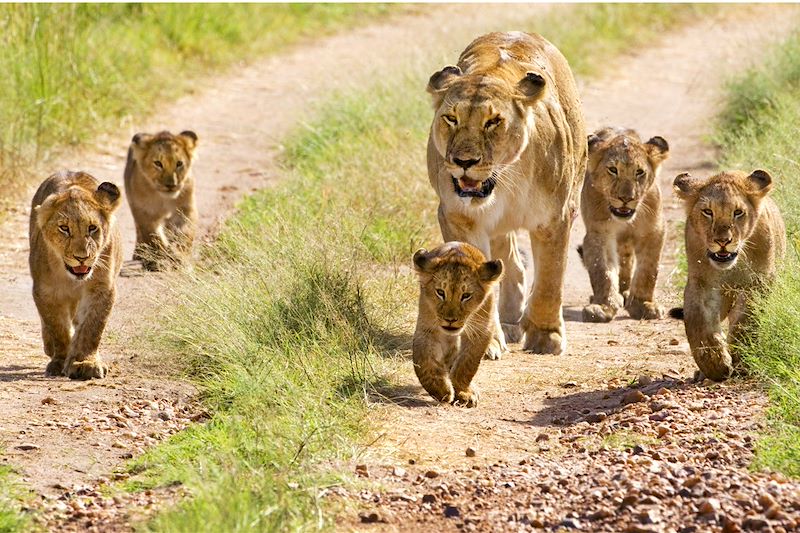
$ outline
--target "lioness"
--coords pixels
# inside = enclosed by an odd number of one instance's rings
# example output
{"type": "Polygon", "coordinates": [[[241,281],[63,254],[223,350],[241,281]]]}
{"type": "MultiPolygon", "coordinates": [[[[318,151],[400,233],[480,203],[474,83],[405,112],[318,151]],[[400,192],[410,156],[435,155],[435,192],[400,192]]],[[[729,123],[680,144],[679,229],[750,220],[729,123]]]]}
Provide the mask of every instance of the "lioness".
{"type": "Polygon", "coordinates": [[[585,128],[575,83],[566,58],[550,43],[536,33],[491,33],[475,39],[462,53],[457,66],[447,66],[431,76],[428,86],[435,110],[428,143],[427,160],[429,179],[439,198],[438,219],[444,241],[465,241],[479,248],[486,257],[502,258],[507,272],[500,287],[499,314],[496,305],[492,314],[493,334],[497,342],[492,344],[486,357],[497,358],[506,350],[504,331],[513,342],[524,332],[524,349],[539,353],[561,353],[567,345],[561,308],[568,239],[585,170],[587,150],[585,128]],[[536,276],[525,308],[525,270],[517,249],[515,230],[529,230],[536,276]]]}
{"type": "Polygon", "coordinates": [[[749,303],[753,290],[763,290],[776,273],[776,263],[784,256],[786,245],[785,226],[777,205],[768,195],[773,185],[771,176],[763,170],[756,170],[749,174],[737,171],[722,172],[706,179],[693,179],[687,174],[678,175],[674,181],[675,192],[684,201],[687,215],[685,231],[688,277],[685,289],[683,315],[686,332],[694,359],[704,376],[717,381],[728,378],[740,361],[734,349],[731,354],[720,324],[726,317],[729,321],[728,342],[735,344],[746,332],[750,316],[749,303]]]}
{"type": "Polygon", "coordinates": [[[429,251],[420,248],[412,257],[420,282],[419,313],[413,340],[413,359],[416,375],[426,391],[439,401],[472,407],[477,405],[478,393],[470,384],[489,345],[497,342],[492,336],[491,323],[494,300],[494,286],[503,272],[502,260],[488,261],[478,249],[466,243],[450,242],[429,251]]]}
{"type": "Polygon", "coordinates": [[[51,176],[42,183],[33,197],[29,229],[30,245],[29,265],[33,281],[33,297],[41,319],[44,350],[51,360],[46,369],[46,374],[52,376],[63,374],[73,379],[103,378],[108,370],[97,352],[101,337],[115,301],[115,280],[122,263],[122,251],[119,231],[113,214],[121,202],[120,192],[116,185],[108,182],[98,183],[91,175],[81,172],[63,172],[51,176]]]}
{"type": "Polygon", "coordinates": [[[168,264],[181,264],[190,256],[197,218],[194,194],[194,179],[191,168],[198,140],[197,135],[191,131],[184,131],[177,135],[163,131],[154,135],[142,133],[134,135],[129,149],[124,176],[126,195],[133,215],[136,228],[136,244],[133,258],[141,261],[146,270],[163,270],[168,264]]]}
{"type": "Polygon", "coordinates": [[[656,180],[661,163],[669,156],[668,143],[661,137],[655,136],[643,144],[635,130],[604,128],[588,137],[589,152],[586,179],[583,185],[581,200],[581,213],[587,231],[582,246],[578,250],[589,273],[593,294],[589,305],[583,308],[583,321],[606,322],[612,320],[623,303],[631,317],[637,319],[655,319],[663,317],[663,309],[654,302],[654,294],[665,233],[665,225],[662,215],[661,194],[656,180]]]}

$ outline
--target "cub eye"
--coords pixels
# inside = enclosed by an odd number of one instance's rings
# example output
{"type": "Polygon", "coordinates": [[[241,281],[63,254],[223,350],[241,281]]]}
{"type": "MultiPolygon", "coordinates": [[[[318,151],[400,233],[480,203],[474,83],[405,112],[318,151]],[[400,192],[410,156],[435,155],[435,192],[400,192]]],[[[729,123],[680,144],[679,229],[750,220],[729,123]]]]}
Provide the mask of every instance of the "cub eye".
{"type": "Polygon", "coordinates": [[[607,168],[608,173],[615,176],[618,174],[618,171],[616,167],[615,166],[611,166],[607,168]]]}
{"type": "Polygon", "coordinates": [[[465,302],[471,299],[472,298],[472,294],[470,293],[463,293],[461,297],[461,301],[464,302],[465,302]]]}
{"type": "Polygon", "coordinates": [[[443,300],[445,299],[445,292],[441,289],[436,289],[436,293],[439,298],[443,300]]]}
{"type": "Polygon", "coordinates": [[[163,166],[161,162],[156,160],[155,162],[154,160],[154,165],[158,168],[163,169],[163,166]]]}
{"type": "Polygon", "coordinates": [[[486,121],[485,125],[485,129],[490,129],[498,125],[502,120],[501,116],[496,116],[486,121]]]}
{"type": "Polygon", "coordinates": [[[702,209],[701,212],[703,215],[709,218],[711,218],[713,215],[713,211],[709,209],[702,209]]]}
{"type": "Polygon", "coordinates": [[[183,162],[179,160],[176,164],[177,168],[179,168],[183,167],[184,163],[183,162]]]}
{"type": "Polygon", "coordinates": [[[456,117],[452,115],[443,115],[442,117],[445,122],[449,125],[452,126],[456,126],[458,122],[456,117]]]}
{"type": "Polygon", "coordinates": [[[744,216],[744,211],[740,209],[736,209],[733,213],[734,218],[740,218],[744,216]]]}
{"type": "Polygon", "coordinates": [[[88,227],[88,231],[90,234],[94,234],[98,229],[98,227],[94,225],[89,225],[88,227]]]}
{"type": "Polygon", "coordinates": [[[65,225],[60,225],[58,228],[60,231],[66,235],[70,235],[70,231],[69,226],[65,225]]]}
{"type": "Polygon", "coordinates": [[[636,173],[636,177],[640,178],[644,176],[645,176],[646,173],[645,170],[640,168],[641,169],[637,169],[636,173]]]}

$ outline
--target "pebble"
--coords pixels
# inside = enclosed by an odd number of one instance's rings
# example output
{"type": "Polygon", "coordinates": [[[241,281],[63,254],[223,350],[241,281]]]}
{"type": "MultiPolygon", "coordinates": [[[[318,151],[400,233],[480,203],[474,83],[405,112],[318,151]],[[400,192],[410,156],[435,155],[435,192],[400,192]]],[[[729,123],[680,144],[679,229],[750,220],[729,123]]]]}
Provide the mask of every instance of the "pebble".
{"type": "Polygon", "coordinates": [[[432,469],[425,472],[424,476],[429,479],[433,479],[439,477],[440,473],[437,471],[432,469]]]}
{"type": "Polygon", "coordinates": [[[707,498],[699,504],[698,512],[701,514],[710,514],[715,513],[719,511],[721,506],[719,500],[715,498],[707,498]]]}
{"type": "Polygon", "coordinates": [[[355,473],[360,477],[368,478],[370,477],[368,468],[366,464],[360,464],[355,467],[355,473]]]}
{"type": "Polygon", "coordinates": [[[639,390],[631,390],[624,395],[621,402],[624,406],[625,405],[642,402],[646,400],[646,396],[639,390]]]}
{"type": "Polygon", "coordinates": [[[40,449],[41,448],[37,445],[32,443],[21,443],[23,444],[16,445],[15,448],[24,451],[31,451],[40,449]]]}
{"type": "Polygon", "coordinates": [[[468,457],[475,457],[477,453],[475,449],[471,447],[467,447],[465,451],[465,455],[468,457]]]}
{"type": "Polygon", "coordinates": [[[651,384],[653,379],[649,376],[645,374],[639,376],[637,381],[639,387],[645,387],[651,384]]]}
{"type": "Polygon", "coordinates": [[[448,506],[445,507],[444,512],[445,517],[450,518],[456,518],[460,516],[460,511],[458,507],[448,505],[448,506]]]}

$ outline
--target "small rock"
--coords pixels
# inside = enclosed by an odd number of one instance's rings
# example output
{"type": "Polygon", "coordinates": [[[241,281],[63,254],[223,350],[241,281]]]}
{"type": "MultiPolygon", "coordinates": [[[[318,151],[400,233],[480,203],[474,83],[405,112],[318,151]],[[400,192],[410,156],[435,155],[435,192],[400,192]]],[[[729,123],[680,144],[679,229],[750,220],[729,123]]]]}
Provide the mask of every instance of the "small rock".
{"type": "Polygon", "coordinates": [[[607,345],[611,346],[615,346],[619,345],[619,342],[615,340],[611,339],[607,341],[607,345]]]}
{"type": "Polygon", "coordinates": [[[468,457],[475,457],[476,455],[476,451],[475,449],[471,447],[467,447],[465,451],[465,455],[468,457]]]}
{"type": "Polygon", "coordinates": [[[367,465],[365,464],[358,464],[355,469],[355,473],[360,477],[368,478],[370,477],[367,465]]]}
{"type": "Polygon", "coordinates": [[[698,510],[698,514],[710,514],[715,513],[719,511],[721,506],[719,500],[715,498],[707,498],[700,503],[698,510]]]}
{"type": "Polygon", "coordinates": [[[125,405],[122,409],[123,414],[127,417],[130,418],[137,418],[139,417],[139,413],[138,413],[129,407],[129,406],[125,405]]]}
{"type": "Polygon", "coordinates": [[[651,384],[652,380],[650,376],[644,374],[639,376],[637,381],[639,387],[645,387],[651,384]]]}
{"type": "Polygon", "coordinates": [[[747,530],[760,530],[765,529],[769,527],[769,522],[763,518],[757,517],[749,517],[743,522],[742,527],[747,530]]]}
{"type": "Polygon", "coordinates": [[[535,441],[536,442],[540,442],[549,440],[549,435],[545,433],[539,433],[536,438],[535,441]]]}
{"type": "Polygon", "coordinates": [[[773,506],[777,503],[771,494],[764,492],[758,496],[758,502],[764,510],[765,510],[773,506]]]}
{"type": "Polygon", "coordinates": [[[638,514],[639,521],[644,524],[655,524],[659,522],[661,518],[657,510],[653,509],[649,509],[642,512],[638,514]]]}
{"type": "Polygon", "coordinates": [[[164,421],[168,421],[174,418],[174,411],[170,409],[166,409],[157,413],[157,417],[161,420],[164,421]]]}
{"type": "Polygon", "coordinates": [[[624,406],[625,405],[642,402],[646,400],[646,396],[642,392],[638,390],[631,390],[624,395],[621,402],[624,406]]]}
{"type": "Polygon", "coordinates": [[[662,396],[669,395],[671,394],[670,390],[664,387],[660,387],[654,394],[654,396],[662,396]]]}
{"type": "Polygon", "coordinates": [[[41,404],[43,405],[52,404],[56,404],[57,402],[53,397],[47,396],[41,400],[41,404]]]}
{"type": "Polygon", "coordinates": [[[406,475],[406,471],[403,467],[395,466],[392,471],[393,475],[397,476],[398,477],[403,477],[406,475]]]}
{"type": "Polygon", "coordinates": [[[680,343],[679,339],[675,338],[671,338],[669,342],[669,345],[674,346],[676,346],[680,344],[680,343]]]}
{"type": "Polygon", "coordinates": [[[422,498],[422,502],[425,503],[431,504],[435,503],[435,502],[437,498],[435,494],[424,494],[422,498]]]}
{"type": "Polygon", "coordinates": [[[601,509],[596,511],[589,515],[589,519],[593,521],[602,519],[610,517],[614,514],[611,510],[607,509],[601,509]]]}
{"type": "Polygon", "coordinates": [[[582,525],[578,519],[572,518],[567,518],[562,521],[560,525],[568,529],[581,529],[582,525]]]}
{"type": "Polygon", "coordinates": [[[448,506],[445,507],[444,512],[445,517],[450,518],[456,518],[460,516],[460,511],[458,507],[448,505],[448,506]]]}
{"type": "Polygon", "coordinates": [[[124,449],[128,447],[122,442],[118,440],[116,440],[110,445],[114,448],[124,449]]]}
{"type": "Polygon", "coordinates": [[[661,425],[657,427],[657,433],[659,438],[663,438],[669,431],[669,427],[665,425],[661,425]]]}
{"type": "Polygon", "coordinates": [[[433,479],[439,477],[439,472],[435,470],[429,470],[424,473],[425,477],[429,479],[433,479]]]}
{"type": "Polygon", "coordinates": [[[683,486],[691,489],[702,481],[702,478],[699,476],[693,476],[688,478],[683,482],[683,486]]]}
{"type": "Polygon", "coordinates": [[[603,412],[597,412],[599,413],[588,414],[590,415],[586,416],[586,421],[590,423],[598,423],[603,421],[607,418],[607,414],[603,412]]]}
{"type": "Polygon", "coordinates": [[[779,504],[774,504],[764,511],[766,518],[773,520],[779,520],[783,518],[784,514],[779,504]]]}
{"type": "Polygon", "coordinates": [[[15,447],[15,448],[23,451],[27,451],[38,450],[40,447],[37,445],[30,443],[23,443],[16,446],[15,447]]]}
{"type": "Polygon", "coordinates": [[[578,385],[579,384],[575,381],[569,381],[564,383],[560,386],[563,388],[576,388],[578,385]]]}
{"type": "Polygon", "coordinates": [[[362,523],[377,523],[380,519],[379,515],[375,512],[359,514],[362,523]]]}

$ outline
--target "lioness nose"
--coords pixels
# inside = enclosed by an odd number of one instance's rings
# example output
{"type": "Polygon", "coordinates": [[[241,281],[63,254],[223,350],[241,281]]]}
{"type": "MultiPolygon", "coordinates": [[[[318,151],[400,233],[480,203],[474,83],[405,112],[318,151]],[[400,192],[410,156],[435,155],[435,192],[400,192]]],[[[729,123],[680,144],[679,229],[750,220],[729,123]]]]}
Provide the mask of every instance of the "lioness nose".
{"type": "Polygon", "coordinates": [[[630,195],[621,195],[617,197],[619,198],[619,200],[626,204],[634,200],[634,197],[630,195]]]}
{"type": "Polygon", "coordinates": [[[83,257],[76,255],[72,256],[78,261],[82,263],[83,262],[87,260],[88,260],[89,256],[85,256],[83,257]]]}
{"type": "Polygon", "coordinates": [[[724,246],[732,242],[732,238],[729,236],[719,236],[714,238],[714,241],[718,244],[722,246],[724,246]]]}
{"type": "Polygon", "coordinates": [[[473,166],[479,163],[481,159],[480,157],[476,158],[468,159],[453,158],[453,162],[457,165],[465,169],[465,170],[472,166],[473,166]]]}

